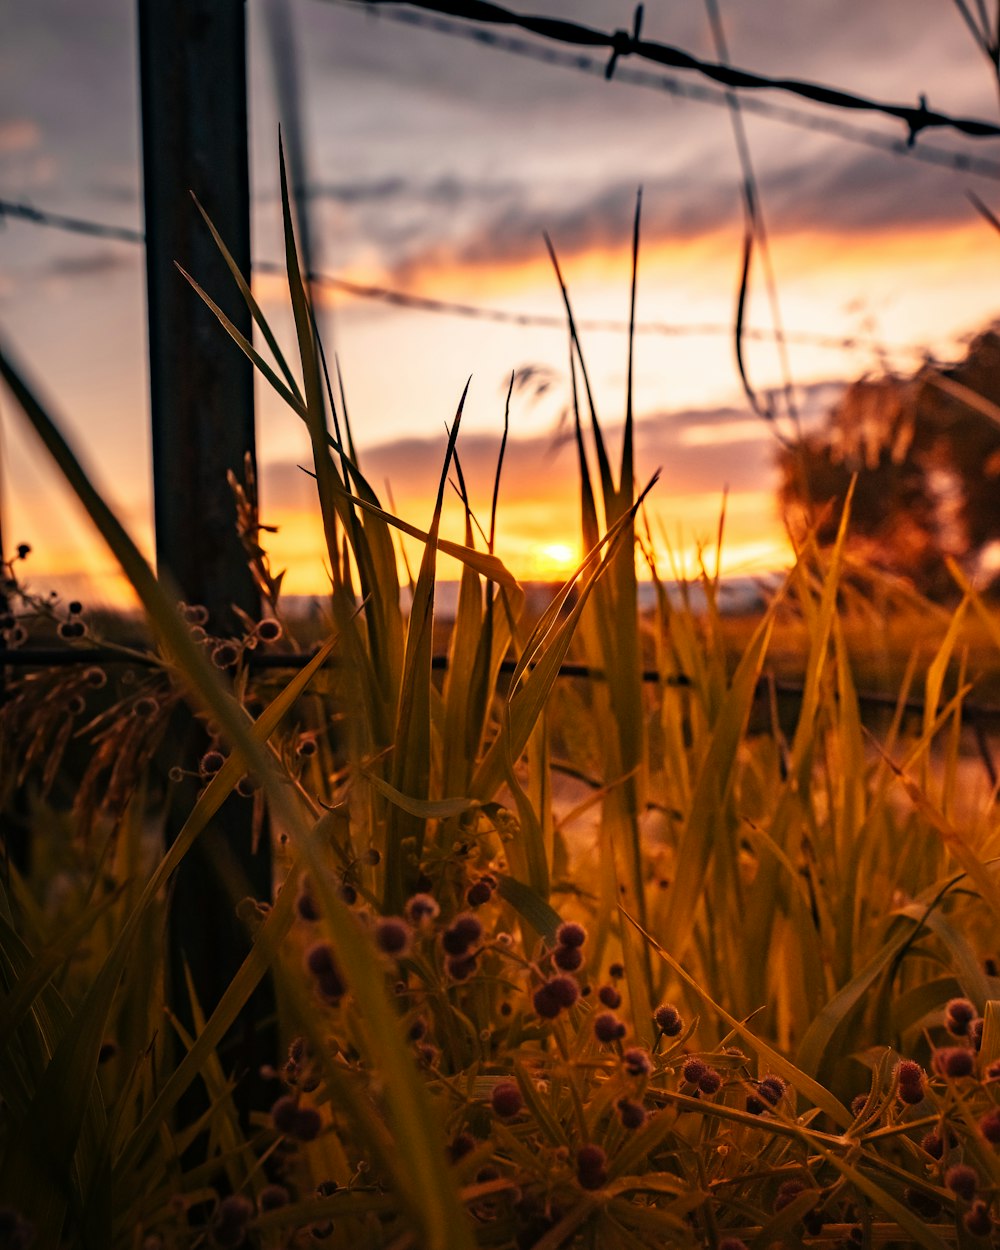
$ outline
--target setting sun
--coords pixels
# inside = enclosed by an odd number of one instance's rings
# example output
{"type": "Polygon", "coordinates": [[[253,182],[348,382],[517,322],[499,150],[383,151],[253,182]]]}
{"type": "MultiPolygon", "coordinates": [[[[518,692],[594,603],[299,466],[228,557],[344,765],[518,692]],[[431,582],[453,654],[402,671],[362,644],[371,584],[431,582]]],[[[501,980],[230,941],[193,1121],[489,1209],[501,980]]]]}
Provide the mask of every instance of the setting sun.
{"type": "Polygon", "coordinates": [[[576,550],[566,543],[557,542],[539,546],[533,553],[533,571],[543,579],[554,577],[572,572],[578,562],[576,550]]]}

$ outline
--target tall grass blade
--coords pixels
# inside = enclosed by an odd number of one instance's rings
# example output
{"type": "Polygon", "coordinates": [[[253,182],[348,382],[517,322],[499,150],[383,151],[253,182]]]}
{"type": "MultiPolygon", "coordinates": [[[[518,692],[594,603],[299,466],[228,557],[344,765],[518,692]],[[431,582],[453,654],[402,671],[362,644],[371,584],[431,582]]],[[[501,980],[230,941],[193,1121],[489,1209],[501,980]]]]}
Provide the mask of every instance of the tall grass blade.
{"type": "Polygon", "coordinates": [[[734,1017],[710,997],[706,991],[673,956],[668,953],[651,935],[640,928],[634,918],[623,912],[624,919],[635,928],[654,951],[707,1007],[711,1009],[730,1029],[737,1033],[746,1045],[773,1071],[816,1106],[827,1113],[836,1124],[846,1128],[852,1121],[850,1113],[834,1096],[815,1080],[758,1037],[742,1022],[734,1017]]]}
{"type": "MultiPolygon", "coordinates": [[[[386,991],[381,966],[369,937],[360,931],[352,914],[334,890],[324,890],[321,899],[326,923],[337,948],[341,971],[354,995],[360,1019],[364,1022],[364,1051],[370,1066],[384,1075],[386,1113],[400,1146],[400,1165],[409,1176],[410,1215],[425,1244],[435,1250],[465,1250],[472,1245],[469,1227],[445,1160],[432,1104],[410,1053],[396,1027],[396,1010],[386,991]]],[[[253,735],[243,710],[222,688],[219,678],[190,636],[187,627],[130,538],[94,488],[58,430],[4,353],[0,350],[0,373],[124,570],[157,631],[172,654],[195,700],[208,709],[266,792],[275,819],[289,832],[314,878],[321,878],[323,869],[304,822],[271,758],[253,735]]],[[[67,1075],[79,1078],[89,1090],[101,1039],[88,1033],[76,1049],[83,1055],[67,1075]]],[[[117,983],[119,969],[112,966],[94,998],[94,1017],[100,1014],[108,982],[117,983]]],[[[61,1130],[62,1148],[77,1132],[61,1130]]],[[[68,1083],[56,1079],[52,1084],[64,1093],[68,1083]]],[[[78,1099],[76,1087],[69,1085],[73,1097],[78,1099]]]]}

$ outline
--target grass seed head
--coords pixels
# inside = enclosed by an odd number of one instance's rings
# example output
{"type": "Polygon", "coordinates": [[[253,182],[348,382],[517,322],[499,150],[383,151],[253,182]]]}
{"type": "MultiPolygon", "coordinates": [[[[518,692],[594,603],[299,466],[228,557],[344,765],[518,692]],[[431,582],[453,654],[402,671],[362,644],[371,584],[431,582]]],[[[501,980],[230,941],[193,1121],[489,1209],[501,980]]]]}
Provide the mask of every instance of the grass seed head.
{"type": "Polygon", "coordinates": [[[493,894],[493,890],[485,881],[478,881],[470,885],[466,891],[465,898],[467,905],[471,907],[478,907],[488,903],[491,899],[493,894]]]}
{"type": "Polygon", "coordinates": [[[464,981],[469,979],[475,971],[479,952],[472,952],[449,956],[445,962],[446,973],[455,981],[464,981]]]}
{"type": "Polygon", "coordinates": [[[204,777],[212,776],[221,770],[225,763],[225,758],[221,752],[215,749],[211,749],[202,756],[199,765],[199,772],[204,777]]]}
{"type": "Polygon", "coordinates": [[[426,893],[417,893],[408,899],[404,908],[405,914],[412,924],[420,924],[426,921],[433,921],[440,913],[440,907],[432,896],[426,893]]]}
{"type": "Polygon", "coordinates": [[[977,1172],[971,1167],[965,1164],[954,1164],[945,1174],[945,1186],[954,1193],[967,1201],[971,1201],[979,1186],[979,1177],[977,1172]]]}
{"type": "Polygon", "coordinates": [[[623,1127],[629,1131],[633,1131],[641,1127],[647,1117],[646,1111],[642,1104],[622,1097],[616,1104],[618,1115],[623,1127]]]}
{"type": "Polygon", "coordinates": [[[533,993],[533,1005],[538,1015],[546,1019],[556,1019],[562,1010],[572,1008],[579,999],[579,986],[574,977],[566,975],[561,975],[550,978],[533,993]]]}
{"type": "Polygon", "coordinates": [[[275,1128],[280,1132],[287,1135],[293,1134],[298,1108],[297,1099],[291,1095],[284,1095],[275,1101],[270,1110],[271,1117],[275,1128]]]}
{"type": "Polygon", "coordinates": [[[578,1180],[583,1189],[594,1190],[601,1188],[607,1180],[607,1157],[605,1151],[595,1144],[587,1144],[578,1150],[576,1159],[578,1180]]]}
{"type": "Polygon", "coordinates": [[[933,1158],[939,1160],[943,1157],[944,1149],[944,1141],[938,1132],[934,1131],[929,1131],[921,1140],[920,1144],[922,1149],[933,1158]]]}
{"type": "Polygon", "coordinates": [[[785,1094],[788,1087],[783,1078],[774,1074],[766,1074],[758,1083],[757,1087],[759,1095],[772,1105],[777,1105],[785,1094]]]}
{"type": "Polygon", "coordinates": [[[625,1025],[613,1012],[603,1012],[595,1016],[593,1022],[593,1030],[598,1041],[604,1044],[610,1044],[624,1038],[627,1030],[625,1025]]]}
{"type": "Polygon", "coordinates": [[[603,1006],[615,1010],[621,1006],[622,1000],[622,996],[613,985],[603,985],[598,991],[598,997],[603,1006]]]}
{"type": "Polygon", "coordinates": [[[945,1010],[945,1027],[955,1036],[961,1037],[967,1035],[970,1023],[976,1018],[978,1014],[974,1005],[970,1000],[963,998],[954,998],[947,1003],[945,1010]]]}
{"type": "Polygon", "coordinates": [[[475,945],[481,940],[483,932],[482,925],[478,918],[470,913],[461,913],[442,934],[442,944],[446,954],[452,956],[463,956],[475,945]]]}
{"type": "Polygon", "coordinates": [[[322,1127],[322,1120],[320,1114],[314,1107],[299,1107],[296,1114],[292,1136],[303,1142],[311,1141],[318,1137],[322,1127]]]}
{"type": "Polygon", "coordinates": [[[722,1085],[722,1078],[720,1073],[713,1068],[708,1067],[697,1083],[700,1091],[704,1094],[711,1096],[718,1092],[722,1085]]]}
{"type": "Polygon", "coordinates": [[[523,1098],[519,1087],[514,1081],[500,1081],[494,1086],[491,1095],[491,1103],[494,1113],[500,1117],[506,1119],[516,1116],[521,1110],[523,1106],[523,1098]]]}
{"type": "Polygon", "coordinates": [[[993,1231],[993,1224],[987,1203],[982,1200],[976,1200],[962,1218],[967,1231],[972,1235],[978,1237],[986,1237],[993,1231]]]}
{"type": "Polygon", "coordinates": [[[663,1004],[656,1008],[653,1018],[655,1024],[666,1037],[674,1037],[680,1034],[684,1027],[684,1021],[678,1009],[673,1004],[663,1004]]]}
{"type": "Polygon", "coordinates": [[[235,666],[240,657],[239,647],[230,642],[223,642],[214,647],[211,656],[213,664],[218,668],[224,670],[235,666]]]}
{"type": "Polygon", "coordinates": [[[212,1228],[212,1240],[215,1245],[226,1247],[236,1247],[246,1243],[246,1226],[253,1215],[253,1204],[242,1194],[232,1194],[222,1199],[217,1209],[212,1228]]]}
{"type": "Polygon", "coordinates": [[[272,618],[264,618],[258,624],[256,630],[257,639],[265,643],[272,643],[279,640],[282,636],[283,632],[283,628],[280,622],[272,618]]]}
{"type": "Polygon", "coordinates": [[[556,938],[558,945],[566,947],[582,947],[587,939],[586,929],[577,922],[564,922],[556,932],[556,938]]]}
{"type": "Polygon", "coordinates": [[[622,1063],[627,1073],[634,1077],[648,1077],[652,1071],[652,1061],[648,1051],[639,1047],[626,1049],[622,1055],[622,1063]]]}
{"type": "Polygon", "coordinates": [[[268,1184],[258,1194],[258,1205],[261,1213],[281,1208],[290,1202],[290,1195],[288,1190],[280,1184],[268,1184]]]}
{"type": "Polygon", "coordinates": [[[583,952],[578,946],[557,946],[553,952],[553,963],[563,972],[575,972],[580,968],[583,962],[583,952]]]}
{"type": "Polygon", "coordinates": [[[404,956],[409,949],[413,936],[411,927],[403,920],[397,917],[382,917],[375,924],[375,941],[381,951],[394,957],[404,956]]]}
{"type": "Polygon", "coordinates": [[[972,1051],[962,1047],[951,1047],[938,1049],[934,1055],[934,1068],[940,1074],[953,1079],[970,1076],[974,1069],[974,1056],[972,1051]]]}
{"type": "Polygon", "coordinates": [[[912,1105],[916,1105],[923,1101],[925,1094],[925,1074],[920,1065],[911,1060],[904,1059],[897,1064],[895,1070],[898,1097],[905,1103],[912,1105]]]}

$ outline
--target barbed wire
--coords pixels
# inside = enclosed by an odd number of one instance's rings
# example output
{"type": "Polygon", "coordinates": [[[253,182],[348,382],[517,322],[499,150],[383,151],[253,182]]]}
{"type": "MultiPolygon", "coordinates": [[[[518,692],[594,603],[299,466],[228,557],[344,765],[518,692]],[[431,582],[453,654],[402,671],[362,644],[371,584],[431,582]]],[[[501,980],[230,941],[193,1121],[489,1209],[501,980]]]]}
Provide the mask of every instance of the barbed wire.
{"type": "MultiPolygon", "coordinates": [[[[33,646],[8,648],[0,638],[0,667],[35,670],[59,669],[106,664],[146,667],[162,667],[162,659],[141,641],[130,642],[128,655],[116,648],[97,644],[87,647],[33,646]]],[[[249,669],[259,672],[303,669],[316,657],[316,650],[276,653],[249,652],[243,661],[249,669]]],[[[906,714],[923,715],[928,704],[920,697],[899,698],[889,693],[862,689],[855,692],[861,706],[893,712],[900,707],[906,714]]],[[[772,693],[780,697],[802,699],[806,687],[801,681],[779,678],[769,672],[758,678],[755,688],[755,699],[767,698],[772,693]]],[[[972,726],[1000,722],[1000,705],[966,700],[961,703],[962,717],[972,726]]],[[[657,668],[642,668],[638,675],[643,683],[685,689],[693,684],[685,672],[663,672],[657,668]]],[[[556,671],[564,679],[606,680],[604,669],[565,660],[556,671]]],[[[431,669],[437,672],[448,672],[450,661],[445,653],[431,656],[431,669]]],[[[515,659],[507,657],[500,661],[499,672],[506,677],[512,675],[519,667],[515,659]]],[[[332,659],[327,662],[335,666],[339,662],[332,659]]]]}
{"type": "MultiPolygon", "coordinates": [[[[804,130],[827,134],[871,149],[942,168],[1000,181],[1000,162],[927,144],[911,145],[904,139],[894,139],[888,134],[854,125],[838,118],[744,95],[740,104],[745,112],[804,130]]],[[[562,52],[550,46],[426,13],[386,7],[380,4],[373,7],[373,15],[378,19],[459,39],[525,59],[606,79],[606,61],[583,54],[562,52]]],[[[613,81],[666,93],[672,96],[724,109],[728,108],[725,91],[683,81],[671,76],[625,66],[617,66],[613,81]]],[[[326,0],[345,9],[358,11],[361,0],[326,0]]]]}
{"type": "Polygon", "coordinates": [[[140,230],[44,210],[24,203],[0,199],[0,226],[7,216],[37,225],[86,236],[123,242],[145,244],[145,234],[140,230]]]}
{"type": "MultiPolygon", "coordinates": [[[[682,48],[641,38],[643,4],[637,6],[631,31],[622,29],[606,32],[571,21],[534,14],[520,14],[488,0],[405,0],[414,7],[484,24],[518,27],[550,40],[576,46],[604,49],[610,54],[604,72],[606,78],[613,78],[621,58],[631,56],[676,69],[689,70],[736,91],[770,90],[792,95],[830,108],[877,113],[901,121],[907,128],[907,142],[912,145],[922,131],[933,128],[952,130],[971,138],[1000,137],[1000,125],[977,118],[958,117],[930,108],[925,95],[920,95],[916,106],[890,103],[807,80],[773,77],[700,58],[682,48]]],[[[351,0],[375,10],[401,0],[351,0]]]]}
{"type": "MultiPolygon", "coordinates": [[[[361,284],[320,271],[312,271],[306,276],[316,287],[328,287],[356,297],[413,310],[523,327],[565,329],[565,320],[563,316],[494,308],[434,298],[381,286],[361,284]]],[[[0,223],[7,217],[64,232],[134,244],[144,244],[145,236],[140,230],[52,212],[14,201],[0,199],[0,223]]],[[[889,354],[923,360],[927,354],[922,348],[911,345],[886,346],[865,336],[840,336],[808,331],[785,331],[785,341],[799,345],[849,351],[876,348],[889,354]]],[[[706,322],[678,323],[647,321],[635,324],[635,333],[667,337],[700,337],[733,336],[732,324],[706,322]]],[[[581,319],[578,327],[589,332],[625,333],[629,327],[627,321],[611,319],[581,319]]],[[[253,270],[259,273],[285,274],[285,267],[281,263],[266,260],[253,263],[253,270]]],[[[766,329],[747,328],[743,338],[765,342],[774,341],[774,332],[766,329]]]]}

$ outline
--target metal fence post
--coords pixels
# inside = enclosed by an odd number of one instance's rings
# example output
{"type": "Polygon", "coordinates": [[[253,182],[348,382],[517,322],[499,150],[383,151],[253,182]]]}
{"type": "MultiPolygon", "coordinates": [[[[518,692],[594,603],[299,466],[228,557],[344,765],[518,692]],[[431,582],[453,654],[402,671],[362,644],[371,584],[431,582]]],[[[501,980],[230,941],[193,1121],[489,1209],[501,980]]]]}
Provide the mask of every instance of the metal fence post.
{"type": "MultiPolygon", "coordinates": [[[[249,339],[252,319],[189,193],[195,192],[245,275],[250,271],[250,232],[244,0],[138,0],[156,556],[160,572],[168,574],[185,600],[207,607],[211,632],[227,633],[237,626],[231,604],[255,615],[261,606],[235,528],[235,508],[225,475],[230,468],[241,476],[245,454],[254,452],[253,374],[249,364],[175,266],[177,261],[204,287],[249,339]]],[[[249,803],[232,797],[204,836],[216,850],[212,865],[196,846],[178,871],[170,910],[173,1008],[190,1021],[182,969],[185,961],[206,1014],[215,1006],[246,954],[249,945],[217,865],[227,860],[257,898],[271,898],[270,859],[265,838],[256,853],[251,849],[249,803]]],[[[263,1035],[258,1023],[273,1011],[273,1004],[257,999],[234,1028],[224,1062],[246,1075],[237,1092],[244,1112],[255,1102],[254,1077],[261,1063],[273,1061],[273,1037],[263,1035]]],[[[190,740],[188,767],[204,747],[190,718],[178,731],[178,740],[190,740]]],[[[178,811],[167,836],[173,836],[185,812],[178,811]]],[[[177,808],[192,795],[179,792],[177,808]]]]}

